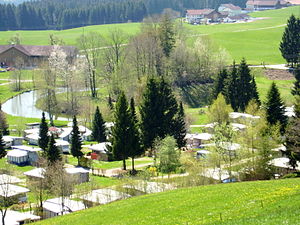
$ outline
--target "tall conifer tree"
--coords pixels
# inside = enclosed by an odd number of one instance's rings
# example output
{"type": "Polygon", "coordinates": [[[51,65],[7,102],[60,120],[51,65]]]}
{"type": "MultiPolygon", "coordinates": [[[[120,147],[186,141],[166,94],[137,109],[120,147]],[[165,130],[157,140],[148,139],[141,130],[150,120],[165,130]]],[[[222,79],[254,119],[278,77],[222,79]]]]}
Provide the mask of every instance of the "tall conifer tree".
{"type": "Polygon", "coordinates": [[[47,150],[46,151],[46,157],[49,163],[52,164],[56,162],[57,161],[63,160],[62,159],[61,153],[60,151],[56,145],[55,144],[55,140],[53,134],[52,134],[49,141],[47,150]]]}
{"type": "Polygon", "coordinates": [[[186,146],[186,141],[185,137],[187,132],[186,130],[185,115],[183,106],[182,101],[179,106],[177,114],[175,120],[174,119],[173,135],[176,140],[177,144],[178,147],[181,148],[185,146],[186,146]]]}
{"type": "Polygon", "coordinates": [[[38,143],[39,147],[45,151],[47,149],[49,140],[48,131],[48,126],[45,118],[45,114],[43,111],[42,116],[42,117],[39,130],[39,138],[38,143]]]}
{"type": "Polygon", "coordinates": [[[226,100],[227,104],[230,104],[234,111],[238,111],[238,94],[237,90],[238,82],[238,72],[234,61],[233,66],[231,72],[225,82],[226,86],[224,88],[224,96],[226,100]]]}
{"type": "Polygon", "coordinates": [[[225,82],[228,76],[228,73],[226,69],[222,69],[218,74],[218,75],[214,83],[213,95],[213,99],[216,99],[218,97],[219,93],[224,93],[225,82]]]}
{"type": "Polygon", "coordinates": [[[112,152],[115,159],[124,161],[123,162],[123,169],[126,170],[126,159],[128,158],[130,151],[131,146],[128,144],[128,140],[130,140],[131,136],[129,130],[131,122],[131,118],[126,97],[123,91],[119,94],[117,102],[115,106],[115,124],[113,128],[112,129],[112,152]]]}
{"type": "Polygon", "coordinates": [[[71,154],[75,157],[76,157],[78,161],[78,165],[80,164],[79,162],[80,158],[81,156],[82,158],[83,154],[81,150],[82,148],[82,143],[80,134],[79,129],[77,124],[77,120],[75,114],[73,118],[73,123],[71,137],[71,154]]]}
{"type": "Polygon", "coordinates": [[[285,114],[285,106],[280,96],[279,90],[278,89],[275,83],[273,82],[269,90],[267,95],[266,110],[266,116],[268,123],[272,125],[276,125],[279,122],[281,126],[281,132],[283,133],[287,124],[287,117],[285,114]]]}
{"type": "Polygon", "coordinates": [[[296,96],[300,96],[300,65],[294,70],[294,74],[296,81],[294,82],[294,86],[291,92],[292,94],[292,95],[296,96]]]}
{"type": "Polygon", "coordinates": [[[105,123],[104,121],[101,113],[98,106],[97,107],[94,116],[92,131],[92,135],[93,139],[99,143],[101,142],[105,142],[106,140],[106,130],[105,123]]]}
{"type": "Polygon", "coordinates": [[[130,115],[129,134],[129,141],[128,145],[130,145],[130,150],[128,155],[132,158],[132,171],[134,171],[134,158],[143,154],[143,149],[141,145],[140,133],[138,128],[138,120],[136,114],[135,107],[135,103],[133,98],[131,98],[130,103],[130,115]]]}

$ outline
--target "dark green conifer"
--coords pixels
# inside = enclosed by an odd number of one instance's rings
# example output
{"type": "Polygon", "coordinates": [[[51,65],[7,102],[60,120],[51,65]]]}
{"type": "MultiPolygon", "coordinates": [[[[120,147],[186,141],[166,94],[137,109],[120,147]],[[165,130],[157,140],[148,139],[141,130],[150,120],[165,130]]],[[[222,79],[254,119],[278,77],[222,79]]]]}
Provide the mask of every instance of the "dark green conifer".
{"type": "Polygon", "coordinates": [[[57,146],[55,144],[55,140],[53,134],[52,134],[49,141],[47,150],[46,151],[46,157],[49,163],[52,164],[56,162],[57,161],[61,161],[62,159],[61,153],[57,146]]]}
{"type": "Polygon", "coordinates": [[[101,115],[98,105],[97,107],[94,116],[93,124],[92,129],[92,135],[93,139],[99,143],[101,142],[105,142],[106,140],[106,130],[105,123],[103,119],[102,114],[101,115]]]}
{"type": "Polygon", "coordinates": [[[81,163],[79,163],[80,158],[81,156],[82,158],[83,154],[81,150],[82,148],[82,142],[81,137],[77,123],[77,120],[75,114],[73,118],[73,123],[71,137],[71,154],[75,157],[76,157],[78,161],[78,165],[81,163]]]}
{"type": "Polygon", "coordinates": [[[48,125],[45,118],[45,114],[43,111],[42,116],[42,117],[39,130],[39,138],[38,143],[39,147],[45,151],[47,149],[49,140],[48,131],[48,125]]]}
{"type": "Polygon", "coordinates": [[[5,143],[3,139],[3,135],[1,131],[0,132],[0,159],[4,158],[6,156],[7,152],[5,148],[5,143]]]}

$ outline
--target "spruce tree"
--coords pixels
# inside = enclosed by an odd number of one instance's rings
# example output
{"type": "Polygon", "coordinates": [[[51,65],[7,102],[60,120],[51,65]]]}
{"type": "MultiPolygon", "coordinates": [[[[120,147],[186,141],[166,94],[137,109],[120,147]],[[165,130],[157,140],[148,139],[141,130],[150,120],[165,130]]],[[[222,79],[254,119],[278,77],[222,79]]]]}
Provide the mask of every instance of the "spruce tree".
{"type": "Polygon", "coordinates": [[[279,122],[281,127],[281,132],[283,133],[287,124],[287,116],[283,114],[285,114],[285,106],[282,100],[281,99],[279,91],[275,83],[273,82],[269,90],[267,95],[266,110],[266,118],[269,124],[271,125],[275,125],[279,122]]]}
{"type": "Polygon", "coordinates": [[[255,78],[256,77],[252,76],[251,87],[251,94],[252,92],[251,100],[254,99],[259,107],[260,103],[261,105],[261,101],[260,101],[258,92],[256,83],[255,78]]]}
{"type": "Polygon", "coordinates": [[[129,138],[128,145],[130,145],[129,156],[130,157],[132,158],[132,171],[135,171],[134,166],[134,158],[143,154],[143,149],[141,145],[140,132],[139,133],[138,120],[136,114],[135,107],[135,103],[133,98],[131,98],[130,103],[130,115],[129,134],[129,138]]]}
{"type": "Polygon", "coordinates": [[[187,132],[186,130],[185,115],[183,106],[182,101],[179,106],[177,114],[175,120],[174,119],[173,135],[176,140],[177,144],[178,147],[181,148],[186,146],[186,141],[185,137],[187,132]]]}
{"type": "Polygon", "coordinates": [[[154,78],[153,77],[148,80],[145,90],[143,94],[143,99],[140,107],[141,121],[141,126],[140,124],[141,129],[143,142],[143,146],[147,149],[147,148],[151,148],[151,150],[154,146],[154,141],[157,137],[159,133],[160,125],[161,127],[163,117],[161,101],[160,97],[158,81],[154,78]]]}
{"type": "Polygon", "coordinates": [[[141,129],[143,140],[143,144],[145,148],[149,148],[153,149],[154,145],[154,141],[157,137],[163,139],[165,136],[173,134],[172,126],[177,112],[178,106],[176,99],[173,93],[170,85],[162,78],[158,79],[150,78],[147,83],[145,91],[143,95],[143,100],[140,108],[141,120],[141,129]]]}
{"type": "Polygon", "coordinates": [[[299,143],[300,137],[300,118],[293,118],[291,122],[287,127],[286,129],[285,138],[285,142],[286,150],[285,154],[289,159],[290,160],[289,162],[291,166],[295,169],[297,166],[297,161],[299,161],[300,159],[300,141],[299,143]]]}
{"type": "Polygon", "coordinates": [[[296,96],[300,96],[300,66],[299,64],[295,70],[294,69],[294,74],[296,81],[294,82],[294,86],[291,92],[292,94],[292,95],[296,96]]]}
{"type": "Polygon", "coordinates": [[[222,69],[218,74],[218,75],[214,83],[213,95],[213,99],[216,99],[218,97],[219,93],[224,93],[225,82],[228,76],[228,73],[226,69],[222,69]]]}
{"type": "Polygon", "coordinates": [[[123,91],[119,94],[115,108],[115,124],[113,128],[112,129],[112,152],[115,159],[124,161],[123,162],[123,169],[126,170],[126,159],[128,158],[131,146],[129,145],[128,140],[130,140],[131,136],[129,129],[131,121],[130,110],[129,112],[128,103],[126,97],[123,91]]]}
{"type": "Polygon", "coordinates": [[[3,139],[3,135],[1,131],[0,132],[0,159],[4,158],[6,156],[7,152],[5,148],[5,143],[3,139]]]}
{"type": "Polygon", "coordinates": [[[230,104],[232,108],[234,111],[238,111],[238,99],[239,99],[237,90],[238,82],[238,72],[234,61],[232,69],[228,77],[225,81],[224,94],[227,104],[230,104]]]}
{"type": "Polygon", "coordinates": [[[80,163],[79,164],[80,157],[84,156],[83,155],[82,150],[81,152],[82,147],[82,143],[80,134],[79,129],[77,124],[77,120],[75,114],[73,118],[73,123],[71,137],[71,154],[75,157],[77,158],[78,162],[78,167],[80,163]]]}
{"type": "Polygon", "coordinates": [[[299,59],[300,47],[300,20],[298,19],[293,15],[292,14],[288,20],[287,25],[283,34],[279,49],[280,49],[281,53],[283,57],[287,62],[291,64],[292,67],[297,63],[299,59]]]}
{"type": "Polygon", "coordinates": [[[92,129],[92,135],[93,139],[99,143],[101,142],[105,142],[106,140],[106,130],[105,123],[103,119],[102,114],[101,115],[98,105],[97,107],[94,116],[93,124],[92,129]]]}
{"type": "Polygon", "coordinates": [[[56,145],[55,144],[55,140],[53,134],[52,134],[49,141],[47,150],[46,151],[46,157],[50,165],[51,164],[52,164],[56,162],[57,161],[63,160],[62,159],[61,153],[60,151],[56,145]]]}
{"type": "Polygon", "coordinates": [[[237,93],[238,101],[237,100],[238,107],[237,105],[238,110],[244,112],[246,107],[251,99],[252,99],[252,88],[251,84],[252,80],[252,77],[250,73],[250,70],[247,64],[245,59],[243,58],[238,68],[238,76],[237,85],[235,88],[237,89],[237,93]]]}
{"type": "Polygon", "coordinates": [[[39,147],[45,151],[47,149],[49,140],[48,131],[48,126],[45,118],[45,114],[43,111],[42,116],[42,117],[39,130],[39,138],[38,143],[39,147]]]}
{"type": "Polygon", "coordinates": [[[173,130],[172,129],[172,125],[174,122],[174,120],[178,110],[178,104],[176,99],[172,91],[172,89],[169,83],[165,81],[166,80],[162,77],[159,81],[159,88],[160,88],[159,92],[160,96],[160,102],[162,109],[161,129],[160,130],[158,134],[159,138],[163,138],[168,135],[172,135],[173,130]]]}
{"type": "Polygon", "coordinates": [[[159,31],[159,37],[161,46],[166,57],[169,57],[175,45],[175,38],[174,25],[169,15],[168,14],[164,14],[160,22],[159,31]]]}

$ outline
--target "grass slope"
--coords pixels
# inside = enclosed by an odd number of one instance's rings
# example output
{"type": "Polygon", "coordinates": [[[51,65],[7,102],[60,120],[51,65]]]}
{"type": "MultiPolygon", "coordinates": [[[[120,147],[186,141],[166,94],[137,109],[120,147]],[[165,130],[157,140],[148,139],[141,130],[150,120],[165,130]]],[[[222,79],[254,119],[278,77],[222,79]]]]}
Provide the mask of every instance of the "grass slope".
{"type": "Polygon", "coordinates": [[[64,216],[35,223],[42,225],[61,225],[70,224],[74,225],[117,224],[215,224],[288,224],[299,224],[300,203],[300,179],[289,179],[285,180],[281,180],[250,182],[204,186],[192,188],[180,189],[163,193],[147,195],[133,198],[94,208],[64,216]]]}
{"type": "MultiPolygon", "coordinates": [[[[280,53],[278,48],[287,19],[292,13],[300,17],[300,6],[282,9],[265,11],[252,13],[252,17],[265,17],[266,19],[248,23],[226,24],[212,25],[208,26],[202,25],[201,26],[185,25],[192,33],[188,39],[191,44],[200,36],[204,35],[210,37],[216,45],[220,46],[226,49],[233,60],[240,61],[241,57],[246,57],[249,63],[254,64],[259,64],[263,62],[267,64],[276,64],[285,62],[280,53]]],[[[109,31],[115,29],[122,29],[129,37],[140,31],[140,23],[128,23],[126,24],[120,24],[98,25],[58,31],[56,30],[30,31],[4,31],[0,32],[0,44],[6,44],[10,37],[16,33],[20,34],[22,43],[25,44],[44,45],[49,44],[49,34],[54,34],[65,41],[66,44],[71,45],[76,45],[76,41],[81,34],[93,31],[94,32],[98,32],[107,37],[109,31]]]]}

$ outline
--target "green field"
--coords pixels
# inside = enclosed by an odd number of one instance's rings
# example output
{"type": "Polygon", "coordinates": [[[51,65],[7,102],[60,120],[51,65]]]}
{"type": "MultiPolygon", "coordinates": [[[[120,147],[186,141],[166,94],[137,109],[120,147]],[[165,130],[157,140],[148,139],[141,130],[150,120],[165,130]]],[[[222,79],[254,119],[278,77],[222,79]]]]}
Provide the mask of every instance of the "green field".
{"type": "MultiPolygon", "coordinates": [[[[278,49],[279,43],[287,20],[290,15],[293,14],[300,17],[300,6],[281,9],[257,12],[250,14],[254,17],[264,17],[265,19],[247,23],[208,25],[202,25],[198,26],[190,25],[184,25],[189,31],[187,34],[189,43],[191,44],[200,36],[206,36],[210,37],[215,45],[225,48],[233,60],[239,61],[244,56],[250,64],[262,64],[260,63],[272,64],[285,63],[278,49]]],[[[21,37],[21,42],[25,44],[44,45],[49,44],[49,34],[54,34],[65,41],[66,44],[71,45],[76,45],[76,41],[80,35],[91,31],[98,32],[104,36],[107,36],[110,30],[119,29],[123,31],[129,37],[140,31],[140,23],[128,23],[123,24],[97,25],[59,31],[54,30],[40,31],[4,31],[0,32],[0,44],[7,44],[8,39],[15,33],[19,33],[21,37]]]]}
{"type": "Polygon", "coordinates": [[[52,219],[42,221],[35,224],[50,225],[62,225],[70,224],[74,225],[117,224],[209,224],[266,224],[270,225],[287,224],[299,224],[300,203],[300,179],[288,179],[284,180],[279,180],[225,184],[213,185],[182,189],[156,194],[147,195],[124,200],[106,205],[93,208],[83,211],[52,219]]]}

